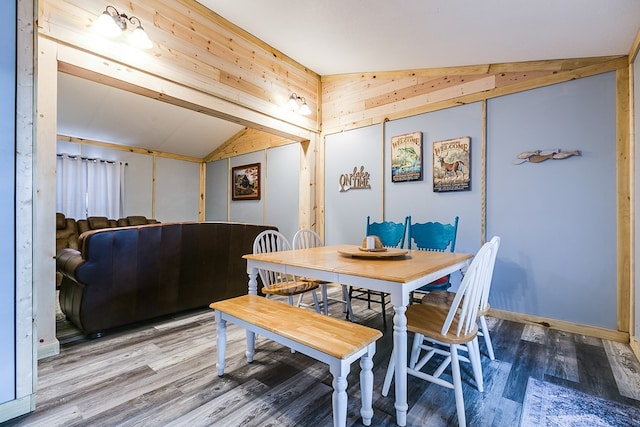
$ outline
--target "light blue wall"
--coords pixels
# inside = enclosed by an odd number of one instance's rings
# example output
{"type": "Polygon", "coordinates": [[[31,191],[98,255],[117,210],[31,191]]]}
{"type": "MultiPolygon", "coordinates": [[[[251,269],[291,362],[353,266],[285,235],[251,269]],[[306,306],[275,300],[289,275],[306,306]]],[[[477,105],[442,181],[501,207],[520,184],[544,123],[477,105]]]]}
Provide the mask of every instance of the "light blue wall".
{"type": "Polygon", "coordinates": [[[474,252],[480,247],[480,188],[481,168],[472,166],[472,186],[470,191],[442,193],[433,193],[432,188],[432,142],[462,136],[471,136],[472,152],[472,165],[480,165],[481,121],[481,103],[469,105],[387,122],[384,133],[384,149],[380,142],[382,138],[381,126],[377,125],[328,136],[325,143],[326,163],[325,168],[325,231],[327,244],[350,243],[360,243],[366,231],[366,217],[371,215],[372,221],[388,220],[402,223],[407,215],[412,215],[412,222],[436,221],[452,222],[456,214],[460,219],[457,249],[474,252]],[[423,133],[423,181],[392,183],[390,172],[390,142],[392,137],[418,131],[423,133]],[[340,174],[351,172],[354,166],[362,164],[371,174],[372,190],[350,190],[346,192],[338,192],[338,178],[340,174]],[[382,200],[382,185],[384,181],[384,200],[382,200]]]}
{"type": "Polygon", "coordinates": [[[205,219],[208,221],[226,221],[228,214],[227,210],[230,196],[230,171],[228,159],[218,160],[219,161],[210,162],[206,164],[206,186],[205,209],[205,219]]]}
{"type": "Polygon", "coordinates": [[[299,201],[300,153],[300,144],[294,143],[267,150],[265,193],[269,195],[265,199],[266,206],[265,223],[276,225],[281,233],[291,242],[294,234],[299,228],[299,201]]]}
{"type": "MultiPolygon", "coordinates": [[[[612,329],[616,330],[616,286],[615,73],[608,73],[489,100],[487,110],[487,239],[496,233],[502,237],[490,302],[494,308],[612,329]],[[516,156],[523,151],[553,149],[582,150],[583,156],[535,164],[513,165],[516,156]]],[[[480,102],[389,122],[384,131],[385,149],[381,149],[382,134],[378,125],[328,136],[325,142],[326,163],[325,168],[325,219],[327,244],[359,243],[364,233],[366,216],[379,214],[381,210],[380,182],[384,174],[384,219],[397,221],[410,214],[414,222],[430,220],[449,221],[456,215],[460,216],[457,251],[475,252],[481,243],[481,139],[482,111],[480,102]],[[432,190],[431,150],[433,142],[462,136],[471,136],[472,176],[471,191],[436,194],[432,190]],[[392,183],[389,174],[390,137],[422,130],[425,164],[423,182],[392,183]],[[338,176],[363,163],[372,176],[373,190],[354,190],[338,194],[338,176]]]]}
{"type": "Polygon", "coordinates": [[[163,222],[178,221],[198,221],[200,194],[200,163],[162,158],[156,158],[156,180],[155,203],[157,219],[163,222]]]}
{"type": "Polygon", "coordinates": [[[265,195],[264,191],[265,167],[266,155],[264,151],[260,151],[235,157],[230,160],[231,168],[256,163],[260,163],[261,181],[262,184],[260,200],[242,200],[230,201],[229,220],[237,222],[244,222],[260,224],[264,224],[264,207],[265,195]]]}
{"type": "Polygon", "coordinates": [[[433,221],[452,223],[456,215],[459,217],[459,227],[456,242],[456,250],[462,252],[476,252],[481,244],[480,228],[481,220],[481,212],[479,208],[481,199],[481,137],[482,109],[481,102],[415,116],[400,120],[386,122],[385,141],[385,218],[401,218],[410,214],[414,223],[433,221]],[[433,191],[433,142],[467,136],[471,138],[471,190],[438,193],[433,191]],[[423,181],[400,182],[392,183],[390,173],[390,142],[392,137],[421,130],[423,139],[423,181]]]}
{"type": "MultiPolygon", "coordinates": [[[[382,193],[383,189],[382,158],[382,133],[380,124],[333,135],[328,135],[325,139],[325,244],[360,244],[366,233],[366,218],[369,214],[374,222],[379,220],[382,214],[382,193]],[[360,166],[364,166],[364,171],[369,172],[371,189],[352,189],[340,193],[340,175],[352,173],[355,166],[360,170],[360,166]]],[[[388,218],[394,221],[402,222],[404,215],[400,218],[388,218]]]]}
{"type": "Polygon", "coordinates": [[[0,404],[16,398],[16,362],[15,358],[16,330],[15,297],[15,199],[15,152],[16,148],[15,133],[15,117],[16,41],[16,2],[1,2],[0,13],[2,20],[0,27],[0,49],[3,53],[0,57],[0,111],[0,193],[2,202],[0,204],[0,221],[3,225],[3,237],[0,241],[0,301],[0,404]]]}
{"type": "Polygon", "coordinates": [[[616,330],[616,168],[615,73],[608,73],[489,100],[488,106],[487,205],[487,233],[500,235],[502,239],[490,300],[492,307],[616,330]],[[565,151],[580,150],[583,156],[537,163],[512,164],[518,154],[527,151],[559,148],[565,151]]]}
{"type": "Polygon", "coordinates": [[[300,144],[294,143],[285,145],[214,162],[207,163],[206,206],[206,220],[224,220],[275,225],[290,241],[299,225],[299,190],[300,168],[300,144]],[[261,163],[261,200],[231,200],[230,189],[230,168],[253,163],[261,163]],[[229,215],[227,218],[227,204],[229,204],[229,215]]]}

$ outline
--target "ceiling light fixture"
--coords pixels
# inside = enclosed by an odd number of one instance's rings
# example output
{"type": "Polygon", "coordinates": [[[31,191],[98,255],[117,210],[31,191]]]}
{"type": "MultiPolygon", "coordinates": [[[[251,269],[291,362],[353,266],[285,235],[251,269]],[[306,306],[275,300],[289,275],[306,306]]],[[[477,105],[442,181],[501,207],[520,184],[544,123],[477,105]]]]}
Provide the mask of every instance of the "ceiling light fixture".
{"type": "Polygon", "coordinates": [[[127,29],[127,22],[136,26],[132,33],[128,38],[129,42],[133,45],[139,48],[146,49],[153,47],[153,44],[142,27],[140,19],[135,16],[130,17],[123,13],[118,12],[116,8],[109,5],[96,21],[95,26],[98,31],[104,35],[112,38],[120,35],[123,31],[127,29]]]}
{"type": "Polygon", "coordinates": [[[299,96],[295,93],[292,93],[287,102],[286,107],[291,110],[297,112],[302,115],[307,115],[311,114],[311,110],[307,104],[305,98],[299,96]]]}

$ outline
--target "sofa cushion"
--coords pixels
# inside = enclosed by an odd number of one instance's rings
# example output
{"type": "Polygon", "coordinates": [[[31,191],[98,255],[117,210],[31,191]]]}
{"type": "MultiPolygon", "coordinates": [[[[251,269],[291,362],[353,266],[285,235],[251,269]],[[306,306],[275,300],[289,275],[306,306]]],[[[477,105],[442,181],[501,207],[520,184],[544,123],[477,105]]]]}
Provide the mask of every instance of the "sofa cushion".
{"type": "Polygon", "coordinates": [[[78,249],[78,234],[76,226],[76,222],[72,219],[68,218],[65,221],[65,227],[56,230],[56,253],[65,248],[69,248],[78,249]]]}
{"type": "Polygon", "coordinates": [[[93,230],[97,229],[108,228],[110,227],[110,222],[108,218],[106,217],[96,216],[92,216],[87,218],[89,229],[93,230]]]}
{"type": "Polygon", "coordinates": [[[145,216],[127,216],[128,225],[132,226],[148,224],[149,222],[145,216]]]}
{"type": "Polygon", "coordinates": [[[64,229],[66,226],[65,215],[62,213],[56,213],[56,228],[57,230],[64,229]]]}

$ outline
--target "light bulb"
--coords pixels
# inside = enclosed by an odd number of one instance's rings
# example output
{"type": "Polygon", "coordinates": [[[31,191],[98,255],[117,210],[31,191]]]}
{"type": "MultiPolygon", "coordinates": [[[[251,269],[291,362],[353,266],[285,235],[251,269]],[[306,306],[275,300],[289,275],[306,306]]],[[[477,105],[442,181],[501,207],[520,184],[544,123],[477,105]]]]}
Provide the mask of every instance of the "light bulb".
{"type": "Polygon", "coordinates": [[[304,115],[310,115],[311,113],[311,111],[309,107],[306,102],[306,101],[303,100],[303,102],[302,106],[298,109],[299,114],[304,115]]]}
{"type": "Polygon", "coordinates": [[[129,37],[130,43],[136,47],[143,49],[149,49],[153,47],[153,44],[144,30],[140,25],[134,29],[133,33],[129,37]]]}
{"type": "Polygon", "coordinates": [[[287,102],[286,107],[287,108],[292,111],[295,111],[297,108],[298,104],[297,97],[294,92],[294,94],[291,95],[287,102]]]}
{"type": "Polygon", "coordinates": [[[119,36],[122,32],[122,28],[118,24],[115,17],[110,14],[105,10],[96,21],[94,25],[97,30],[102,34],[108,37],[113,38],[119,36]]]}

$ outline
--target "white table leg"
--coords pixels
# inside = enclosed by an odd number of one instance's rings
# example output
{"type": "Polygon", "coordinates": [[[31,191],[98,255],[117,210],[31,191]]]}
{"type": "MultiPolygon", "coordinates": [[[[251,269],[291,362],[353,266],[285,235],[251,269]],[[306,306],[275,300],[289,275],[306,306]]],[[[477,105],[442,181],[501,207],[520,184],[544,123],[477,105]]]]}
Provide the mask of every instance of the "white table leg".
{"type": "Polygon", "coordinates": [[[219,377],[223,377],[225,365],[226,343],[226,320],[222,319],[221,314],[217,309],[215,312],[215,316],[217,327],[217,373],[219,377]]]}
{"type": "Polygon", "coordinates": [[[375,353],[375,341],[368,346],[367,353],[361,357],[360,363],[361,369],[360,377],[361,397],[361,414],[364,426],[370,426],[373,415],[372,401],[373,391],[373,375],[372,371],[373,365],[373,357],[375,353]]]}
{"type": "MultiPolygon", "coordinates": [[[[248,259],[248,274],[249,278],[248,287],[248,294],[253,295],[257,295],[257,278],[258,270],[250,266],[250,262],[248,259]]],[[[255,333],[247,329],[246,334],[247,349],[246,352],[247,362],[252,364],[254,355],[255,343],[255,333]]]]}
{"type": "MultiPolygon", "coordinates": [[[[247,268],[249,278],[248,287],[248,294],[257,295],[257,276],[258,272],[257,268],[251,267],[248,264],[248,270],[247,268]]],[[[246,262],[250,263],[250,260],[246,262]]]]}
{"type": "Polygon", "coordinates": [[[350,364],[342,360],[336,360],[330,364],[330,371],[333,377],[332,385],[334,390],[332,396],[333,423],[334,427],[346,427],[348,397],[346,392],[347,386],[347,379],[350,369],[350,364]]]}
{"type": "Polygon", "coordinates": [[[393,342],[394,340],[395,372],[395,395],[396,423],[400,426],[406,426],[406,417],[408,408],[407,397],[407,329],[406,306],[398,305],[394,305],[395,314],[393,320],[394,325],[393,342]]]}

